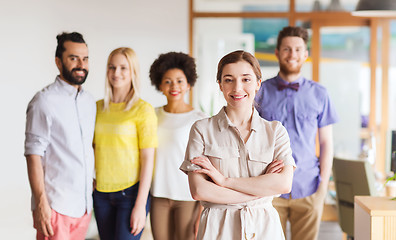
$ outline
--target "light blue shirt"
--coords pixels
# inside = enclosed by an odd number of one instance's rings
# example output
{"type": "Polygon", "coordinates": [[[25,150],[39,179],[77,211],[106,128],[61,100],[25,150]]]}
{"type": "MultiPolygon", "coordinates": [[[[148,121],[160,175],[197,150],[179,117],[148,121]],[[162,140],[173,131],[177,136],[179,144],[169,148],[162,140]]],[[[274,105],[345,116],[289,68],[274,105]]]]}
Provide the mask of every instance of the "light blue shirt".
{"type": "MultiPolygon", "coordinates": [[[[299,83],[299,87],[298,91],[288,88],[282,90],[278,90],[278,82],[288,83],[285,80],[281,79],[279,75],[263,82],[256,96],[255,100],[257,105],[256,108],[262,118],[271,121],[275,120],[280,121],[287,130],[290,138],[290,142],[293,154],[297,167],[294,173],[291,195],[293,199],[303,198],[311,195],[316,192],[320,182],[320,167],[318,158],[315,151],[315,138],[319,128],[336,123],[338,119],[335,109],[331,102],[326,89],[321,85],[313,81],[301,77],[292,83],[299,83]]],[[[281,197],[289,199],[290,194],[283,194],[281,197]]]]}
{"type": "MultiPolygon", "coordinates": [[[[77,91],[77,89],[63,80],[58,76],[54,82],[37,93],[30,102],[27,109],[25,149],[25,155],[37,155],[42,156],[42,164],[44,171],[44,179],[45,189],[49,203],[52,209],[61,214],[72,217],[80,217],[92,210],[92,191],[94,168],[94,157],[92,145],[96,111],[96,105],[94,100],[90,94],[83,90],[77,91]]],[[[32,195],[32,210],[36,204],[35,203],[32,195]]]]}

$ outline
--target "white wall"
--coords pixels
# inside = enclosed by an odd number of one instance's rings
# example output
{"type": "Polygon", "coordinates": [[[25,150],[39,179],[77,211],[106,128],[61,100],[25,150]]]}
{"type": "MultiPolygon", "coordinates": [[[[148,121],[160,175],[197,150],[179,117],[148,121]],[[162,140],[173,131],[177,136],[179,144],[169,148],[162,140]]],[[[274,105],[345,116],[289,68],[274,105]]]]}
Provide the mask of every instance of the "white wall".
{"type": "Polygon", "coordinates": [[[34,233],[31,226],[30,201],[30,193],[23,150],[26,105],[36,92],[53,81],[58,71],[54,62],[54,57],[56,45],[56,35],[63,31],[77,31],[83,34],[90,52],[90,74],[84,86],[97,99],[102,98],[104,89],[105,66],[108,54],[115,48],[122,46],[132,47],[137,53],[140,59],[142,76],[142,97],[154,106],[164,105],[165,99],[149,84],[148,71],[153,60],[161,53],[169,51],[188,52],[188,0],[114,0],[110,1],[96,0],[70,0],[66,1],[54,0],[16,0],[10,1],[0,0],[0,85],[2,92],[0,99],[2,107],[0,130],[0,147],[1,151],[0,184],[1,195],[0,202],[0,231],[3,239],[33,239],[34,233]],[[5,237],[15,233],[19,237],[5,237]]]}
{"type": "Polygon", "coordinates": [[[226,103],[217,83],[216,80],[217,65],[219,61],[225,54],[238,49],[243,49],[252,53],[254,53],[254,36],[251,34],[242,34],[242,18],[221,19],[215,18],[203,18],[194,21],[194,55],[197,59],[197,69],[199,80],[194,86],[193,103],[194,108],[200,109],[210,116],[216,114],[226,103]]]}

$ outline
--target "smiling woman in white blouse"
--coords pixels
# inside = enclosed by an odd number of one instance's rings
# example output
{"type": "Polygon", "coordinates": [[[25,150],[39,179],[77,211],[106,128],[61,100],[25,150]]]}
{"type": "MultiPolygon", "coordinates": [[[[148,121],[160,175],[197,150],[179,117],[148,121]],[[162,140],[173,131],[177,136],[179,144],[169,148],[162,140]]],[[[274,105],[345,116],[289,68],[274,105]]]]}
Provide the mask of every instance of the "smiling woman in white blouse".
{"type": "Polygon", "coordinates": [[[197,239],[285,239],[277,212],[272,205],[272,200],[275,195],[290,192],[295,164],[292,155],[288,134],[280,122],[274,121],[270,122],[262,119],[254,108],[254,97],[261,84],[261,73],[258,61],[249,53],[242,51],[235,51],[223,57],[218,64],[217,81],[227,103],[218,114],[210,118],[197,121],[192,127],[184,161],[180,168],[188,174],[191,193],[194,199],[199,200],[204,207],[201,217],[197,239]]]}

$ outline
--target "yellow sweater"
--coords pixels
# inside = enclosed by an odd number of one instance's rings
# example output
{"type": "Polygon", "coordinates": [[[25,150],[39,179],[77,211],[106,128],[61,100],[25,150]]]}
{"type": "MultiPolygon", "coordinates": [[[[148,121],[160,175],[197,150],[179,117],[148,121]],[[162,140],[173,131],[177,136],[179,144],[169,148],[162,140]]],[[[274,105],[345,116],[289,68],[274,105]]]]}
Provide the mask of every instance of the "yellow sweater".
{"type": "Polygon", "coordinates": [[[127,188],[135,184],[139,181],[140,168],[139,149],[152,148],[157,147],[157,118],[153,107],[148,103],[139,99],[129,111],[124,111],[125,103],[110,103],[109,110],[103,112],[103,100],[97,101],[97,111],[94,140],[95,156],[96,182],[96,187],[98,191],[105,192],[116,192],[127,188]]]}

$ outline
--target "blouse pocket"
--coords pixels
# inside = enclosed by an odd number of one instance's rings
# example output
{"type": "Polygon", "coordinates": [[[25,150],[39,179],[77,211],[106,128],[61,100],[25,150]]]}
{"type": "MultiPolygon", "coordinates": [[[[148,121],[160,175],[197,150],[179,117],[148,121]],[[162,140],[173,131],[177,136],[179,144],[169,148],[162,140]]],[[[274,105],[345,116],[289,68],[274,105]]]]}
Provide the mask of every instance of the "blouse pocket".
{"type": "Polygon", "coordinates": [[[226,147],[214,145],[205,145],[204,155],[208,157],[214,167],[219,170],[222,174],[226,174],[228,171],[229,165],[237,164],[238,162],[239,154],[238,149],[230,147],[226,147]]]}
{"type": "Polygon", "coordinates": [[[273,150],[268,149],[258,152],[249,152],[248,160],[249,176],[258,176],[264,174],[267,167],[272,161],[274,152],[273,150]]]}

